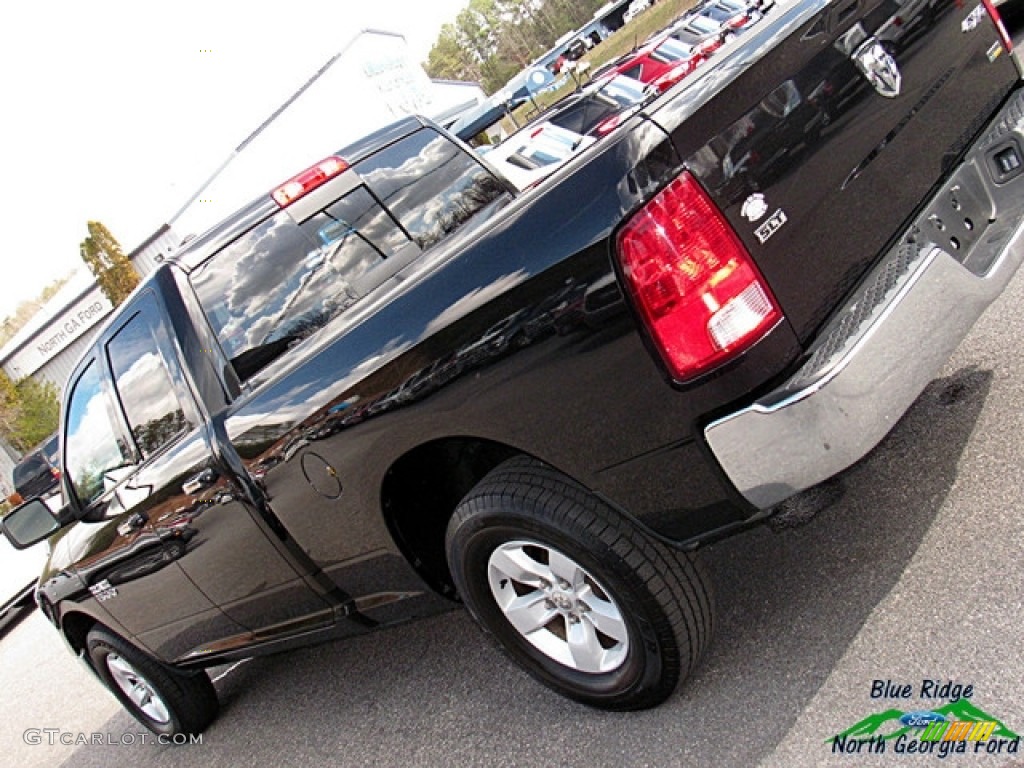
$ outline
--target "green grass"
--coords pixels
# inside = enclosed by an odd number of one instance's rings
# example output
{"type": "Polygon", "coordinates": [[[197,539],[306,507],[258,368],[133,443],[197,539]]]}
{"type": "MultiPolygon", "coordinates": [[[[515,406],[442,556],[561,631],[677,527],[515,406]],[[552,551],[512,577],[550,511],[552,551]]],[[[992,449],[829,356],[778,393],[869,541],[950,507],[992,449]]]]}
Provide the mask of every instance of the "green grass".
{"type": "MultiPolygon", "coordinates": [[[[666,27],[696,4],[697,0],[662,0],[655,5],[615,32],[588,52],[580,61],[590,64],[588,72],[593,72],[606,63],[634,49],[656,32],[666,27]]],[[[571,79],[558,90],[542,94],[534,100],[541,111],[575,90],[576,84],[571,79]]],[[[528,101],[512,112],[515,119],[521,126],[536,114],[536,108],[528,101]]],[[[507,117],[502,120],[502,127],[509,133],[516,130],[515,126],[507,117]]]]}

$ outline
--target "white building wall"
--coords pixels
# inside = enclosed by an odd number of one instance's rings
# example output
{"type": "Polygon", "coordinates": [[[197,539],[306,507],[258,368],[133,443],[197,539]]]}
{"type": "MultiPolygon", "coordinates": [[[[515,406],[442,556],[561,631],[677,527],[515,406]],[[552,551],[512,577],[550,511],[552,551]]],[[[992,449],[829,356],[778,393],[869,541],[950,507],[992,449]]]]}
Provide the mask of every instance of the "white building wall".
{"type": "Polygon", "coordinates": [[[150,273],[180,245],[180,239],[174,230],[167,227],[156,234],[146,245],[131,256],[131,260],[140,276],[145,277],[150,273]]]}
{"type": "Polygon", "coordinates": [[[297,98],[267,124],[234,157],[173,224],[179,232],[199,234],[256,197],[363,136],[413,113],[433,118],[484,94],[478,87],[460,88],[448,83],[435,85],[409,53],[404,36],[380,31],[363,31],[342,47],[337,58],[297,98]]]}
{"type": "Polygon", "coordinates": [[[478,84],[465,82],[433,80],[432,84],[436,109],[427,116],[440,124],[447,125],[460,114],[476,107],[483,103],[487,98],[486,94],[478,84]]]}
{"type": "MultiPolygon", "coordinates": [[[[176,228],[163,227],[131,254],[132,262],[143,278],[180,245],[179,233],[200,233],[263,192],[267,192],[296,173],[372,131],[414,113],[438,120],[485,98],[478,85],[431,81],[409,52],[404,36],[386,32],[364,30],[342,45],[338,56],[296,99],[258,131],[174,223],[176,228]]],[[[0,353],[0,365],[15,380],[31,375],[63,389],[71,370],[113,308],[87,274],[65,288],[0,353]]]]}
{"type": "Polygon", "coordinates": [[[13,475],[13,471],[16,461],[13,455],[13,451],[9,452],[8,447],[4,444],[0,443],[0,500],[6,499],[14,493],[13,475]]]}
{"type": "MultiPolygon", "coordinates": [[[[88,347],[94,335],[114,308],[96,284],[91,274],[83,267],[0,352],[0,362],[4,371],[15,382],[29,375],[51,383],[61,392],[76,362],[88,347]]],[[[164,227],[131,254],[131,260],[141,278],[145,277],[179,245],[179,238],[172,229],[164,227]]]]}
{"type": "Polygon", "coordinates": [[[89,347],[93,338],[101,325],[97,324],[37,370],[31,375],[38,380],[49,382],[55,386],[59,396],[62,392],[77,362],[89,347]]]}
{"type": "MultiPolygon", "coordinates": [[[[8,356],[3,365],[5,371],[15,381],[34,374],[60,356],[71,346],[81,340],[91,338],[94,331],[112,309],[110,302],[95,285],[71,300],[61,290],[40,314],[51,312],[50,319],[23,336],[19,334],[4,351],[8,356]],[[58,304],[56,313],[51,311],[58,304]]],[[[73,284],[78,285],[80,281],[74,280],[73,284]]]]}

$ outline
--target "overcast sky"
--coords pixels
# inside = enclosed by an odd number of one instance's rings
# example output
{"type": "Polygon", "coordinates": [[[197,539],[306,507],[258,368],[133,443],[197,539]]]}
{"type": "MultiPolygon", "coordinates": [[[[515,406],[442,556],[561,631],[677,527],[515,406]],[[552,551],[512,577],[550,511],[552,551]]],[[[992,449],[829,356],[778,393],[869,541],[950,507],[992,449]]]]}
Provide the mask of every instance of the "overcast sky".
{"type": "Polygon", "coordinates": [[[415,60],[423,61],[442,24],[451,21],[469,0],[290,0],[274,3],[263,0],[177,0],[166,4],[119,0],[55,0],[46,3],[16,2],[6,6],[0,36],[0,201],[5,231],[0,252],[0,319],[13,313],[20,301],[33,298],[46,284],[82,265],[77,246],[86,235],[86,220],[102,220],[129,252],[173,214],[241,141],[360,29],[369,26],[405,34],[415,60]]]}

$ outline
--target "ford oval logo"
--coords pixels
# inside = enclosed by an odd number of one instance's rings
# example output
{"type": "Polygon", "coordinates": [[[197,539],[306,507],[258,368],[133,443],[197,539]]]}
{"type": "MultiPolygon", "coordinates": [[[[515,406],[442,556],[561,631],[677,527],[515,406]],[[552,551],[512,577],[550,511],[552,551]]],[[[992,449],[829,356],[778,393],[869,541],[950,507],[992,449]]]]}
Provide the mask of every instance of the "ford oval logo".
{"type": "Polygon", "coordinates": [[[914,728],[923,728],[934,722],[945,722],[946,718],[941,714],[931,711],[915,711],[906,713],[900,717],[900,721],[903,725],[914,728]]]}

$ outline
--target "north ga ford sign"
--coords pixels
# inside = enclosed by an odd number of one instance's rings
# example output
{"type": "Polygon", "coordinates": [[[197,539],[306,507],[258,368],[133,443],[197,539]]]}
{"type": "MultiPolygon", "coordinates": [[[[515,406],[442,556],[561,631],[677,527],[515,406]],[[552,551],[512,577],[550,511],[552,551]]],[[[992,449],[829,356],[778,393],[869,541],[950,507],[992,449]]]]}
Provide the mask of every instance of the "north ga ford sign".
{"type": "Polygon", "coordinates": [[[113,306],[97,287],[90,291],[78,301],[62,312],[19,349],[17,353],[11,356],[5,367],[13,377],[18,378],[30,375],[42,367],[74,342],[85,335],[111,312],[113,306]]]}
{"type": "Polygon", "coordinates": [[[102,302],[97,300],[80,309],[71,317],[66,317],[56,330],[50,328],[52,335],[36,345],[37,350],[40,355],[46,358],[66,347],[71,341],[102,318],[110,308],[109,303],[105,308],[102,302]]]}

